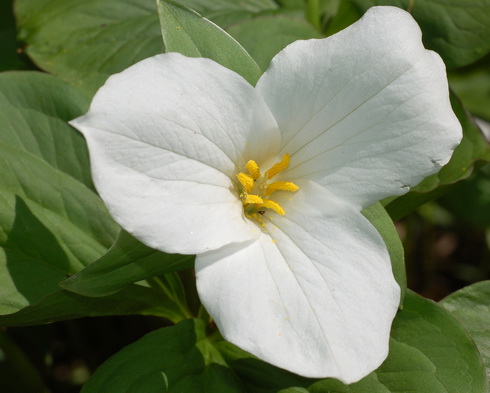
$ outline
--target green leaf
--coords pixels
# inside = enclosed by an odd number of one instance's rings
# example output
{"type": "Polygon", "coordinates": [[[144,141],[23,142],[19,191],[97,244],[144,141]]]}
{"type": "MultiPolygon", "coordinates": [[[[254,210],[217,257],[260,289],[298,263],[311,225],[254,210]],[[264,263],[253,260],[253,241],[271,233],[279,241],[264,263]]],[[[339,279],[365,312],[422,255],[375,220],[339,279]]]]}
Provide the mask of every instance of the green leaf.
{"type": "Polygon", "coordinates": [[[0,248],[0,314],[12,313],[38,302],[44,297],[59,291],[58,282],[69,274],[73,274],[103,254],[113,241],[118,228],[111,219],[105,207],[93,190],[88,165],[88,155],[83,138],[65,122],[85,112],[88,103],[78,91],[53,77],[38,73],[18,73],[0,74],[0,188],[0,248]]]}
{"type": "Polygon", "coordinates": [[[282,369],[273,366],[261,360],[230,343],[223,340],[215,343],[216,347],[227,363],[241,380],[248,393],[276,393],[284,389],[292,387],[301,387],[305,388],[312,384],[314,380],[299,376],[282,369]]]}
{"type": "Polygon", "coordinates": [[[159,316],[170,320],[175,323],[188,317],[174,301],[157,290],[137,285],[131,285],[113,295],[97,298],[86,297],[67,291],[59,291],[43,297],[38,303],[30,305],[15,313],[8,315],[0,316],[0,326],[20,326],[35,325],[92,316],[133,315],[138,314],[159,316]]]}
{"type": "Polygon", "coordinates": [[[393,323],[390,342],[390,351],[387,359],[378,369],[357,383],[346,385],[335,379],[314,380],[301,377],[267,364],[233,345],[224,341],[219,342],[215,345],[233,370],[241,379],[248,392],[253,393],[275,393],[288,388],[305,388],[312,393],[399,393],[403,392],[424,393],[459,393],[464,392],[485,393],[486,382],[483,364],[475,345],[468,333],[448,311],[432,301],[423,298],[411,291],[407,291],[403,309],[399,311],[393,323]]]}
{"type": "MultiPolygon", "coordinates": [[[[423,380],[430,381],[435,385],[441,385],[441,392],[455,393],[468,392],[476,393],[485,392],[486,382],[482,362],[474,343],[464,328],[443,308],[434,302],[409,291],[404,304],[404,309],[396,316],[392,329],[392,337],[394,341],[410,347],[417,358],[424,359],[430,370],[417,370],[417,363],[413,364],[403,356],[389,356],[388,361],[384,363],[378,371],[378,379],[395,391],[400,384],[400,378],[413,376],[413,381],[407,381],[405,391],[410,386],[419,386],[420,393],[427,390],[428,383],[424,385],[423,380]],[[412,368],[412,372],[401,372],[398,377],[394,374],[398,368],[397,363],[407,369],[412,368]]],[[[423,368],[423,362],[419,362],[419,368],[423,368]]],[[[436,393],[436,389],[429,392],[436,393]]]]}
{"type": "Polygon", "coordinates": [[[276,0],[277,3],[280,4],[281,7],[285,8],[296,9],[300,8],[304,8],[304,4],[305,0],[276,0]]]}
{"type": "Polygon", "coordinates": [[[99,299],[91,299],[60,290],[58,282],[75,273],[104,253],[113,242],[118,228],[110,217],[105,207],[94,191],[90,176],[88,153],[83,137],[66,123],[86,111],[88,102],[76,89],[47,74],[19,72],[0,75],[0,190],[2,205],[0,212],[0,312],[0,324],[4,326],[37,324],[85,316],[131,314],[141,313],[164,316],[172,320],[179,320],[184,317],[180,306],[157,290],[134,285],[115,295],[99,299]]]}
{"type": "Polygon", "coordinates": [[[22,70],[30,68],[30,65],[26,58],[20,54],[21,49],[21,45],[17,42],[15,21],[13,13],[13,0],[4,0],[0,2],[0,71],[15,70],[22,70]]]}
{"type": "MultiPolygon", "coordinates": [[[[233,25],[261,13],[280,9],[274,0],[179,0],[178,3],[192,9],[208,19],[211,20],[219,26],[223,28],[233,25]]],[[[303,3],[303,0],[298,1],[303,3]]]]}
{"type": "Polygon", "coordinates": [[[486,369],[487,381],[490,381],[490,281],[483,281],[464,288],[448,296],[440,302],[466,329],[476,344],[484,361],[486,369]]]}
{"type": "Polygon", "coordinates": [[[205,336],[205,324],[199,320],[185,320],[175,326],[158,330],[148,334],[136,342],[128,346],[112,357],[101,366],[83,388],[81,393],[141,393],[180,392],[191,393],[195,392],[224,393],[244,393],[245,391],[240,383],[229,369],[220,355],[205,336]]]}
{"type": "Polygon", "coordinates": [[[381,204],[382,203],[377,202],[361,212],[374,226],[383,238],[388,249],[390,256],[394,276],[401,289],[401,295],[400,304],[403,304],[405,294],[407,287],[407,282],[403,247],[400,238],[391,218],[381,204]]]}
{"type": "Polygon", "coordinates": [[[457,72],[450,72],[448,75],[450,86],[463,103],[464,107],[476,116],[490,121],[490,56],[487,55],[484,59],[473,66],[457,72]]]}
{"type": "MultiPolygon", "coordinates": [[[[376,373],[372,373],[360,381],[350,385],[345,385],[339,381],[330,379],[322,381],[312,385],[307,391],[311,393],[322,393],[326,392],[331,393],[392,393],[406,392],[403,389],[391,391],[378,380],[376,373]]],[[[409,393],[425,393],[425,391],[419,391],[413,390],[409,393]]],[[[430,390],[426,392],[437,393],[430,390]]]]}
{"type": "Polygon", "coordinates": [[[284,14],[276,14],[278,15],[261,16],[243,22],[230,27],[227,31],[239,42],[240,42],[255,60],[260,67],[264,70],[268,67],[271,60],[278,52],[291,43],[297,40],[323,37],[311,24],[304,19],[290,17],[284,14]]]}
{"type": "Polygon", "coordinates": [[[439,53],[444,60],[447,67],[451,69],[471,64],[486,55],[490,50],[490,4],[490,0],[469,1],[465,0],[425,0],[421,1],[413,0],[350,0],[364,11],[375,5],[390,5],[409,10],[422,29],[424,43],[426,47],[439,53]]]}
{"type": "Polygon", "coordinates": [[[349,26],[358,20],[362,16],[358,9],[356,8],[350,0],[338,0],[339,4],[336,14],[328,21],[325,31],[326,35],[329,36],[334,34],[340,31],[349,26]]]}
{"type": "Polygon", "coordinates": [[[164,0],[158,0],[158,12],[160,17],[161,29],[164,43],[167,52],[177,52],[190,57],[202,57],[209,58],[234,71],[241,75],[254,86],[262,72],[258,66],[242,46],[223,30],[194,11],[170,1],[164,0]]]}
{"type": "Polygon", "coordinates": [[[449,163],[445,166],[437,173],[424,179],[420,184],[415,187],[407,194],[387,202],[385,207],[392,218],[396,221],[423,204],[442,195],[450,189],[452,184],[458,181],[466,178],[472,173],[473,167],[477,161],[481,160],[486,161],[490,161],[490,145],[483,136],[481,132],[472,119],[465,110],[458,99],[451,93],[451,101],[452,107],[462,126],[463,130],[463,138],[461,143],[455,150],[449,163]]]}
{"type": "Polygon", "coordinates": [[[162,52],[163,48],[156,9],[154,1],[139,0],[16,0],[15,7],[19,31],[19,39],[27,43],[26,52],[39,67],[73,84],[83,87],[90,97],[110,75],[121,71],[140,60],[162,52]]]}
{"type": "Polygon", "coordinates": [[[123,230],[121,230],[115,242],[106,254],[96,261],[86,267],[78,273],[61,282],[60,286],[73,292],[87,296],[106,296],[114,293],[128,285],[141,280],[192,267],[194,263],[194,256],[186,256],[175,254],[166,254],[147,247],[123,230]]]}
{"type": "Polygon", "coordinates": [[[376,371],[357,383],[347,386],[337,381],[327,379],[314,384],[307,390],[312,393],[322,393],[326,391],[333,393],[395,393],[403,392],[426,393],[460,393],[464,392],[479,393],[486,393],[486,380],[482,361],[474,343],[464,328],[444,308],[433,302],[408,291],[406,296],[403,310],[399,311],[392,328],[389,357],[376,371]]]}
{"type": "Polygon", "coordinates": [[[465,180],[456,188],[438,200],[439,204],[456,216],[474,225],[490,228],[490,196],[490,164],[488,164],[465,180]]]}

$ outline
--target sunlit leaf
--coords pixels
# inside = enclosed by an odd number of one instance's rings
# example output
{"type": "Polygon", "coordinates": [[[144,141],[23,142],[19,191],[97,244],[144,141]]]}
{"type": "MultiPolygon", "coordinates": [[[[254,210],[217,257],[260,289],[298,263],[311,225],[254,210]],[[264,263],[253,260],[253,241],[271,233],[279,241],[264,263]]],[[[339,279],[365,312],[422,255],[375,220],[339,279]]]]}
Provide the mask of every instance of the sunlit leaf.
{"type": "Polygon", "coordinates": [[[5,73],[0,76],[0,186],[1,209],[0,216],[0,314],[12,313],[40,301],[43,297],[59,291],[58,282],[65,278],[67,274],[73,274],[100,256],[112,244],[117,228],[102,202],[95,193],[90,178],[87,150],[82,136],[69,126],[66,121],[78,116],[86,110],[88,103],[78,91],[53,77],[37,73],[5,73]]]}
{"type": "Polygon", "coordinates": [[[27,44],[26,52],[39,67],[73,84],[82,86],[90,97],[110,75],[121,71],[140,60],[162,52],[163,48],[155,2],[143,0],[16,0],[16,12],[19,31],[19,39],[27,44]]]}
{"type": "Polygon", "coordinates": [[[209,58],[234,71],[241,75],[251,83],[255,84],[261,74],[261,70],[243,47],[224,31],[195,12],[171,1],[158,0],[158,8],[162,30],[163,41],[167,52],[178,52],[190,57],[204,57],[209,58]]]}

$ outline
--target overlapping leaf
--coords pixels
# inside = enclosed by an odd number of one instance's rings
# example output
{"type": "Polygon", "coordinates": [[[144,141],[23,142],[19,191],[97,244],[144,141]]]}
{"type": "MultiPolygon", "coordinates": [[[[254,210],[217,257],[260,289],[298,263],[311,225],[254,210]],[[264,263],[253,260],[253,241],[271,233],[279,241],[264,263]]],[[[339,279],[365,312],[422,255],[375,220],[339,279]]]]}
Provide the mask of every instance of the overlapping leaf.
{"type": "Polygon", "coordinates": [[[389,215],[379,202],[362,211],[363,214],[373,225],[382,236],[389,251],[394,276],[401,289],[400,304],[403,304],[404,299],[407,287],[407,283],[403,247],[395,227],[389,215]]]}
{"type": "Polygon", "coordinates": [[[135,282],[179,270],[192,267],[194,262],[194,256],[171,255],[156,251],[144,245],[135,239],[125,231],[121,231],[115,242],[108,252],[99,259],[75,275],[60,283],[61,286],[73,292],[88,296],[107,296],[135,282]]]}
{"type": "Polygon", "coordinates": [[[425,0],[421,1],[413,0],[350,0],[364,11],[375,5],[392,5],[410,11],[419,24],[423,32],[423,39],[426,47],[434,50],[440,54],[449,68],[455,68],[470,64],[486,55],[490,50],[490,10],[490,0],[471,1],[465,0],[425,0]]]}
{"type": "Polygon", "coordinates": [[[486,369],[487,379],[490,383],[490,281],[483,281],[464,288],[450,295],[441,301],[441,304],[455,316],[456,318],[466,329],[475,342],[484,361],[486,369]]]}
{"type": "Polygon", "coordinates": [[[241,22],[228,28],[228,32],[239,42],[240,42],[260,66],[262,70],[266,70],[272,58],[281,50],[289,44],[297,40],[323,37],[314,27],[303,18],[297,18],[282,14],[259,17],[241,22]]]}
{"type": "Polygon", "coordinates": [[[165,0],[160,0],[158,4],[163,40],[165,44],[166,51],[177,52],[190,57],[207,57],[240,74],[251,84],[255,84],[261,74],[261,70],[247,52],[232,38],[228,34],[212,23],[205,19],[197,13],[174,2],[165,0]]]}
{"type": "Polygon", "coordinates": [[[148,334],[136,342],[128,346],[111,358],[99,368],[82,390],[82,393],[134,393],[181,392],[192,393],[196,392],[242,393],[246,392],[241,383],[229,369],[219,353],[207,339],[205,333],[205,324],[200,320],[185,320],[173,327],[158,330],[148,334]]]}
{"type": "Polygon", "coordinates": [[[463,392],[486,393],[487,382],[482,361],[474,343],[464,328],[444,308],[409,291],[406,295],[404,307],[396,316],[392,330],[389,356],[377,370],[358,382],[350,385],[345,385],[336,380],[330,379],[315,381],[299,377],[273,367],[253,357],[228,343],[221,342],[216,345],[230,366],[242,379],[248,391],[252,393],[276,393],[288,388],[294,387],[306,389],[311,393],[395,393],[404,392],[459,393],[463,392]]]}
{"type": "Polygon", "coordinates": [[[179,307],[178,303],[158,290],[138,285],[131,285],[115,294],[96,298],[85,297],[68,291],[58,291],[45,296],[38,302],[28,306],[12,314],[0,316],[0,326],[22,326],[35,325],[85,317],[94,316],[131,315],[139,314],[163,317],[175,323],[190,316],[179,307]]]}
{"type": "Polygon", "coordinates": [[[50,76],[36,73],[5,73],[0,76],[0,170],[2,174],[0,181],[0,198],[2,202],[0,213],[0,281],[0,313],[4,314],[14,312],[36,303],[45,296],[59,291],[58,282],[69,274],[73,274],[102,254],[112,243],[117,227],[109,216],[105,207],[92,189],[88,163],[88,154],[82,137],[65,122],[86,111],[88,103],[76,90],[50,76]]]}
{"type": "Polygon", "coordinates": [[[222,28],[226,28],[230,26],[265,12],[277,11],[279,8],[278,4],[272,0],[185,0],[180,0],[179,3],[194,10],[206,18],[211,20],[222,28]]]}
{"type": "Polygon", "coordinates": [[[0,76],[0,167],[3,175],[0,181],[0,196],[3,206],[0,212],[0,282],[0,315],[0,325],[9,326],[43,323],[86,316],[142,313],[163,316],[174,321],[190,316],[180,303],[179,293],[169,297],[161,288],[171,291],[172,285],[163,284],[157,289],[129,284],[139,280],[138,275],[154,261],[159,269],[154,274],[162,274],[162,268],[169,269],[155,254],[161,254],[147,248],[134,240],[112,248],[112,256],[116,255],[127,263],[134,262],[128,269],[105,275],[100,272],[97,295],[103,297],[95,300],[61,290],[58,283],[100,257],[114,241],[118,227],[112,220],[101,200],[95,193],[90,175],[88,152],[83,137],[66,123],[84,112],[88,105],[87,100],[74,88],[48,75],[37,73],[7,73],[0,76]],[[144,258],[136,250],[144,250],[144,258]],[[125,288],[116,294],[112,292],[125,288]]]}
{"type": "Polygon", "coordinates": [[[73,84],[82,86],[90,97],[111,74],[119,72],[140,60],[162,52],[163,48],[155,3],[146,0],[56,0],[16,0],[15,6],[20,39],[27,43],[27,53],[39,67],[73,84]]]}

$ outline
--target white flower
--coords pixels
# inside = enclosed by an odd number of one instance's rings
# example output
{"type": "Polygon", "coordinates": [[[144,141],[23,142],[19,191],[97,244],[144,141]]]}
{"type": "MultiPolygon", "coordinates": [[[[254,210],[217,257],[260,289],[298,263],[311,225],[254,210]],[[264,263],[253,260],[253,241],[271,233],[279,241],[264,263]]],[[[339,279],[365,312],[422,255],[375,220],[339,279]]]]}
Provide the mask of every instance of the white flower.
{"type": "Polygon", "coordinates": [[[355,382],[377,368],[387,355],[390,327],[398,306],[400,290],[393,277],[387,249],[380,236],[359,211],[382,198],[402,194],[446,163],[461,138],[461,128],[449,105],[445,67],[438,54],[424,49],[419,28],[408,13],[390,6],[371,8],[361,20],[328,39],[295,42],[277,55],[254,89],[240,76],[210,60],[169,53],[151,57],[110,78],[96,95],[88,113],[71,123],[84,134],[88,142],[95,185],[117,222],[145,244],[168,253],[195,254],[199,296],[226,339],[278,367],[309,377],[335,377],[347,383],[355,382]]]}

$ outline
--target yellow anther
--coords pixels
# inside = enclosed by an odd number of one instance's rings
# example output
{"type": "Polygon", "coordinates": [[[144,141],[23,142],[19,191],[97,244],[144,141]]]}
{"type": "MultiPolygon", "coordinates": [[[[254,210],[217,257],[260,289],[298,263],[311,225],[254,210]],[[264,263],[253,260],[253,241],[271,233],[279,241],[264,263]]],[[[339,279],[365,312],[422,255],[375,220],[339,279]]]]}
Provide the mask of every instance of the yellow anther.
{"type": "Polygon", "coordinates": [[[251,177],[255,180],[257,180],[261,175],[261,173],[258,164],[253,160],[247,161],[246,168],[250,174],[251,177]]]}
{"type": "Polygon", "coordinates": [[[264,199],[262,203],[258,206],[259,208],[262,207],[268,208],[273,210],[277,213],[281,215],[284,215],[285,213],[284,209],[277,203],[271,200],[264,199]]]}
{"type": "Polygon", "coordinates": [[[295,184],[291,182],[279,181],[278,182],[274,182],[268,185],[264,193],[265,196],[268,196],[275,192],[280,190],[283,191],[289,191],[294,192],[298,190],[300,188],[295,184]]]}
{"type": "Polygon", "coordinates": [[[256,195],[248,194],[244,200],[241,202],[244,204],[263,204],[264,202],[264,201],[260,196],[256,195]]]}
{"type": "Polygon", "coordinates": [[[254,187],[254,179],[248,175],[242,172],[236,175],[239,181],[243,187],[246,191],[248,193],[252,192],[252,191],[254,187]]]}
{"type": "Polygon", "coordinates": [[[288,167],[290,162],[290,156],[289,154],[285,154],[279,163],[274,164],[270,169],[265,172],[266,177],[270,179],[288,167]]]}

